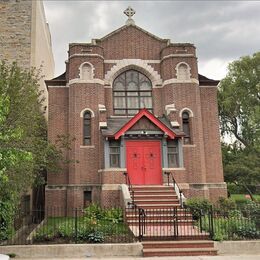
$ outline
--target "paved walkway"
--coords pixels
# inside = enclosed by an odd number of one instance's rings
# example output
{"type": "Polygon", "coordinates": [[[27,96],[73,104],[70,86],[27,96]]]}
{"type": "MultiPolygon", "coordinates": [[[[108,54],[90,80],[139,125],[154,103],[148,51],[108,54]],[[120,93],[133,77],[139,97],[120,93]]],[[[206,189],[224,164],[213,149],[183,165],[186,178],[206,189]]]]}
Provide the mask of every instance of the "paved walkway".
{"type": "Polygon", "coordinates": [[[36,258],[29,258],[25,259],[23,258],[19,258],[19,260],[66,260],[70,259],[71,260],[94,259],[92,260],[103,259],[107,259],[111,260],[115,259],[116,260],[120,259],[125,260],[159,260],[157,259],[164,260],[260,260],[260,255],[228,255],[224,256],[203,256],[175,257],[144,257],[146,258],[138,257],[120,257],[108,258],[110,257],[96,258],[89,257],[83,258],[58,258],[60,259],[54,258],[46,258],[42,259],[36,258]]]}

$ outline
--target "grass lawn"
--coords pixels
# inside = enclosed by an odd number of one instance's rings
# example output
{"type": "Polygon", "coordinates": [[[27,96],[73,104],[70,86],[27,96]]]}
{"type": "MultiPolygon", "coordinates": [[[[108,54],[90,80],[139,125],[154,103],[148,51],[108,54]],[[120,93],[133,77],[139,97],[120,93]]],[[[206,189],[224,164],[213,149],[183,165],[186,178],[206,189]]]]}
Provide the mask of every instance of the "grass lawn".
{"type": "MultiPolygon", "coordinates": [[[[231,198],[236,201],[240,200],[238,201],[244,201],[242,200],[246,201],[251,199],[250,198],[246,198],[245,195],[246,194],[231,194],[231,198]]],[[[253,195],[255,199],[260,200],[260,195],[253,195]]]]}
{"type": "Polygon", "coordinates": [[[37,230],[35,237],[35,242],[65,243],[63,242],[72,243],[76,241],[76,240],[87,243],[118,242],[133,242],[133,237],[127,225],[122,222],[115,223],[107,220],[92,220],[85,217],[77,217],[77,223],[75,223],[75,218],[71,217],[49,217],[45,222],[45,224],[37,230]],[[91,241],[90,235],[93,239],[91,241]],[[75,231],[77,227],[77,233],[75,231]]]}

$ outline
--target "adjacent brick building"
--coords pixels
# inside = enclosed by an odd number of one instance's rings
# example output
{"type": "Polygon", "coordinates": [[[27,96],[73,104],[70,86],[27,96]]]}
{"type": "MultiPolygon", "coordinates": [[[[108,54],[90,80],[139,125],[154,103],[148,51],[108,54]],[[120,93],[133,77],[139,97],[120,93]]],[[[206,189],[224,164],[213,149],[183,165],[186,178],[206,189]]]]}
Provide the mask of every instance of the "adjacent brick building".
{"type": "Polygon", "coordinates": [[[127,172],[133,184],[153,185],[166,183],[165,171],[172,172],[179,185],[183,190],[186,197],[201,196],[214,200],[220,196],[226,196],[226,187],[223,178],[217,103],[217,81],[206,78],[198,73],[196,50],[194,45],[189,43],[173,43],[169,40],[160,38],[135,25],[129,18],[127,24],[100,39],[95,39],[90,43],[70,43],[66,72],[60,76],[47,82],[49,93],[49,140],[55,142],[57,135],[69,135],[75,138],[70,150],[66,152],[67,158],[75,162],[64,165],[63,172],[58,174],[48,173],[48,184],[46,188],[46,206],[59,206],[65,214],[70,207],[82,207],[91,202],[97,202],[106,207],[119,205],[119,185],[126,182],[123,172],[127,172]]]}

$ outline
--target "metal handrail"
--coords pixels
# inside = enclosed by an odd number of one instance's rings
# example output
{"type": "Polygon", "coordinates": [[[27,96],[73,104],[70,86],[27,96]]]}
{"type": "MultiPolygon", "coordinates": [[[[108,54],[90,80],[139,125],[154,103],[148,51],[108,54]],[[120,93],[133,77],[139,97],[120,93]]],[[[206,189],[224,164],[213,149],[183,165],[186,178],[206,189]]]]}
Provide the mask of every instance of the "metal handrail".
{"type": "Polygon", "coordinates": [[[134,191],[133,186],[130,180],[129,176],[127,172],[122,173],[124,174],[125,178],[125,182],[126,184],[129,188],[130,193],[132,198],[132,203],[135,208],[135,206],[134,191]]]}
{"type": "Polygon", "coordinates": [[[173,172],[165,172],[163,173],[167,175],[168,185],[169,187],[170,185],[170,178],[171,176],[171,180],[175,191],[180,201],[180,204],[183,209],[184,199],[185,201],[185,195],[184,197],[183,193],[175,179],[172,173],[173,172]]]}

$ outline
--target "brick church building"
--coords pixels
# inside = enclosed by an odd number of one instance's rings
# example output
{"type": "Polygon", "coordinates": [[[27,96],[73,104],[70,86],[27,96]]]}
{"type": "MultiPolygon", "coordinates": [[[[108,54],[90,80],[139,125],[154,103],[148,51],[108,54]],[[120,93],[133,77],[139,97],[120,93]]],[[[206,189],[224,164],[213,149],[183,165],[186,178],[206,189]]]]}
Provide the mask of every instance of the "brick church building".
{"type": "Polygon", "coordinates": [[[70,43],[65,73],[58,77],[47,81],[49,100],[48,136],[50,141],[55,142],[57,135],[69,135],[75,138],[70,150],[65,152],[67,159],[77,162],[64,165],[62,174],[48,173],[48,182],[46,188],[46,206],[58,206],[65,212],[70,207],[83,207],[91,202],[100,203],[103,207],[118,206],[120,198],[120,184],[126,183],[124,173],[126,171],[133,185],[161,185],[167,182],[166,172],[171,172],[186,197],[200,196],[215,200],[220,196],[226,196],[226,186],[223,179],[223,175],[217,104],[217,89],[218,81],[212,80],[198,73],[196,50],[195,45],[188,43],[173,43],[168,39],[162,39],[135,25],[131,14],[127,13],[129,17],[125,25],[100,39],[93,39],[91,43],[70,43]]]}

